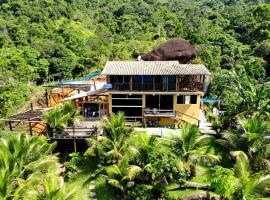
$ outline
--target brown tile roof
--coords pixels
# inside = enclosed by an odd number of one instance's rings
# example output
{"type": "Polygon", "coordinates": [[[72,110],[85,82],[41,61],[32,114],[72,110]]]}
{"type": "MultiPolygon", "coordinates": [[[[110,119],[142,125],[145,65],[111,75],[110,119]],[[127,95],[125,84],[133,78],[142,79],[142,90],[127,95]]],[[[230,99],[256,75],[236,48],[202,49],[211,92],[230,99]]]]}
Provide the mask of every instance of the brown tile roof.
{"type": "Polygon", "coordinates": [[[210,73],[206,67],[204,65],[200,64],[181,64],[177,61],[108,61],[105,66],[101,74],[104,75],[210,75],[210,73]]]}

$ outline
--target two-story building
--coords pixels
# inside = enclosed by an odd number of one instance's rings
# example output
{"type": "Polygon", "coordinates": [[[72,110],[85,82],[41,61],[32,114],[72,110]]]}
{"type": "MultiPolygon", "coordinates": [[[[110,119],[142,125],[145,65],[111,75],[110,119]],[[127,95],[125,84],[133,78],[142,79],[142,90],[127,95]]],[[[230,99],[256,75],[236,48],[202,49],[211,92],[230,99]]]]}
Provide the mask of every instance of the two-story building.
{"type": "Polygon", "coordinates": [[[45,112],[55,105],[65,101],[73,101],[75,106],[80,109],[82,117],[84,115],[84,121],[75,131],[67,127],[65,131],[69,137],[76,138],[81,138],[90,137],[88,133],[90,128],[96,126],[102,117],[111,115],[111,113],[124,112],[127,122],[141,122],[146,125],[165,126],[173,126],[183,122],[189,122],[199,125],[200,105],[200,100],[206,91],[211,79],[211,74],[204,65],[198,64],[181,64],[177,61],[108,61],[100,75],[88,81],[70,81],[47,86],[46,93],[46,106],[35,109],[31,106],[31,110],[10,117],[6,120],[9,124],[10,130],[12,130],[16,127],[15,123],[22,122],[28,123],[31,136],[33,131],[39,133],[43,132],[46,127],[42,121],[44,111],[45,112]]]}
{"type": "Polygon", "coordinates": [[[198,64],[181,64],[177,61],[108,61],[101,74],[107,76],[107,83],[111,84],[112,88],[105,93],[108,95],[109,115],[113,112],[116,113],[120,111],[125,113],[127,121],[141,121],[147,124],[155,122],[159,125],[163,126],[174,125],[180,121],[184,121],[197,124],[199,123],[200,100],[207,88],[210,78],[210,73],[204,65],[198,64]]]}

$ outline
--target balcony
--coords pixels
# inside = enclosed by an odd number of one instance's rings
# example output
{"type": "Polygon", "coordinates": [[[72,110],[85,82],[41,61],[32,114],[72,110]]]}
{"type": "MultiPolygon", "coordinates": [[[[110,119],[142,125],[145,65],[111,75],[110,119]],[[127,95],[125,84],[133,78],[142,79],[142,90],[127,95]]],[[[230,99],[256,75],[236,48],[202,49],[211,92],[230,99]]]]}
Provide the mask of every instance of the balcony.
{"type": "Polygon", "coordinates": [[[134,83],[132,87],[132,90],[135,91],[161,91],[163,92],[167,91],[165,92],[172,91],[176,91],[176,84],[164,83],[150,83],[138,84],[134,83]]]}
{"type": "Polygon", "coordinates": [[[175,115],[174,110],[170,109],[150,109],[146,108],[145,110],[144,108],[144,116],[147,117],[175,117],[175,115]]]}
{"type": "Polygon", "coordinates": [[[196,91],[203,91],[203,83],[197,82],[192,82],[188,84],[180,84],[178,88],[178,91],[193,91],[191,92],[196,91]]]}

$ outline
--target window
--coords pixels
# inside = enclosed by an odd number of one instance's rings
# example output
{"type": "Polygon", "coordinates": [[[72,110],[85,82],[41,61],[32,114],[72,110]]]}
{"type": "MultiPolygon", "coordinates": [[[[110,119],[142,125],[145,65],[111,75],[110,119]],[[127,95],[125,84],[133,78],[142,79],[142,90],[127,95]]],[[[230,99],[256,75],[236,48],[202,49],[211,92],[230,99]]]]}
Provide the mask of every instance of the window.
{"type": "Polygon", "coordinates": [[[191,96],[190,100],[190,104],[197,104],[197,95],[191,95],[190,98],[191,96]]]}
{"type": "Polygon", "coordinates": [[[178,96],[177,97],[177,104],[197,104],[197,95],[180,95],[178,96]]]}
{"type": "Polygon", "coordinates": [[[177,104],[184,104],[185,100],[185,96],[184,95],[180,95],[178,96],[177,97],[177,104]]]}

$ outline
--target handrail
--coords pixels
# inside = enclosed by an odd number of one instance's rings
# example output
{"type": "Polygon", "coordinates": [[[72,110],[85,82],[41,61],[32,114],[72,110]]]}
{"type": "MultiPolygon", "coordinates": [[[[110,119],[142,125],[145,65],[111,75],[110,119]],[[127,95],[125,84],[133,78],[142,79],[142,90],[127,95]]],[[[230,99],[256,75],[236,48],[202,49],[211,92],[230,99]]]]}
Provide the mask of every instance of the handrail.
{"type": "Polygon", "coordinates": [[[199,121],[199,119],[192,116],[179,111],[177,111],[175,110],[177,116],[177,113],[179,113],[183,115],[187,116],[191,118],[199,121]]]}

